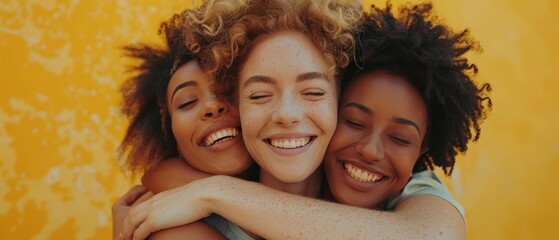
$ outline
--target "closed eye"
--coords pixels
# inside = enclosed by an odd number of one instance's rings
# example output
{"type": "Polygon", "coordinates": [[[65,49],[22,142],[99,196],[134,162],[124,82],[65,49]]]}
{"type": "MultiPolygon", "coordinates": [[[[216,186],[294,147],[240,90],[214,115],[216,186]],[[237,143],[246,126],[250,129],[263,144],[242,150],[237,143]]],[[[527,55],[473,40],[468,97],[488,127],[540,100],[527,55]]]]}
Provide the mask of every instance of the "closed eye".
{"type": "Polygon", "coordinates": [[[177,109],[182,109],[190,106],[194,104],[199,100],[197,99],[193,99],[195,100],[188,101],[184,103],[178,105],[177,109]]]}
{"type": "Polygon", "coordinates": [[[255,92],[249,95],[248,98],[252,103],[259,104],[267,103],[267,102],[271,101],[272,97],[275,96],[271,93],[266,91],[257,91],[259,92],[255,92]]]}
{"type": "Polygon", "coordinates": [[[355,128],[365,128],[365,126],[358,122],[353,120],[347,119],[349,120],[345,120],[346,123],[351,126],[355,128]]]}
{"type": "Polygon", "coordinates": [[[254,100],[262,99],[268,97],[272,96],[269,94],[257,94],[249,96],[249,99],[254,100]]]}
{"type": "Polygon", "coordinates": [[[317,88],[308,88],[310,89],[305,89],[302,93],[303,96],[307,99],[313,101],[320,100],[326,93],[323,89],[317,88]]]}
{"type": "Polygon", "coordinates": [[[403,145],[407,145],[411,144],[411,142],[405,139],[399,137],[393,136],[389,137],[395,142],[398,144],[403,145]]]}
{"type": "Polygon", "coordinates": [[[311,96],[324,96],[325,93],[323,92],[307,92],[309,93],[305,93],[304,95],[311,96]]]}

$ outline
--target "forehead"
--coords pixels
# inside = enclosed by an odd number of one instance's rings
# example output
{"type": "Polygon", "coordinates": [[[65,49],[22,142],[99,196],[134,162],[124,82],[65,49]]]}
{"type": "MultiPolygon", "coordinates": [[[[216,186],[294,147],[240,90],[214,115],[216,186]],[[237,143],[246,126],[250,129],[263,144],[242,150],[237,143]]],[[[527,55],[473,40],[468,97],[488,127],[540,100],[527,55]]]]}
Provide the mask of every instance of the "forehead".
{"type": "Polygon", "coordinates": [[[426,122],[427,118],[427,113],[425,103],[419,92],[404,78],[382,71],[377,71],[359,76],[342,94],[342,103],[356,102],[370,107],[373,111],[376,109],[384,109],[389,110],[390,114],[397,115],[406,115],[401,117],[414,117],[426,122]]]}
{"type": "Polygon", "coordinates": [[[367,73],[357,77],[346,89],[343,94],[345,99],[366,98],[374,97],[377,98],[402,98],[402,101],[423,103],[422,97],[421,97],[419,92],[403,77],[383,71],[375,71],[373,72],[367,73]]]}
{"type": "Polygon", "coordinates": [[[318,49],[305,34],[297,32],[283,31],[265,35],[256,40],[247,57],[241,69],[240,75],[259,75],[282,74],[289,72],[301,72],[316,71],[325,72],[328,67],[326,60],[322,55],[318,49]]]}
{"type": "Polygon", "coordinates": [[[205,73],[200,66],[197,61],[192,60],[179,67],[171,77],[168,87],[175,86],[185,81],[191,81],[204,82],[208,81],[207,77],[205,73]]]}
{"type": "MultiPolygon", "coordinates": [[[[210,83],[207,75],[196,61],[192,60],[184,64],[178,68],[176,72],[172,75],[167,87],[167,96],[168,100],[171,100],[173,93],[180,88],[181,84],[187,82],[191,82],[195,84],[189,84],[189,86],[197,86],[203,89],[209,88],[210,83]]],[[[202,91],[199,88],[198,91],[202,91]]]]}

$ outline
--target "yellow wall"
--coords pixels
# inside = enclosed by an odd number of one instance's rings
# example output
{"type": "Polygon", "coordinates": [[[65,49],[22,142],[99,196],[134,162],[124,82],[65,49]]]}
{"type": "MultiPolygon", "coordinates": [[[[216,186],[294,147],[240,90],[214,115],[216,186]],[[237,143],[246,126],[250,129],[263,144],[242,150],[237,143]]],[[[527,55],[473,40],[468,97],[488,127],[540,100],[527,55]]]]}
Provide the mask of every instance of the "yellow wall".
{"type": "MultiPolygon", "coordinates": [[[[115,151],[127,122],[118,112],[118,87],[122,81],[126,62],[116,47],[139,41],[159,42],[155,34],[159,22],[185,6],[178,1],[89,1],[71,0],[60,1],[2,0],[0,6],[0,177],[0,239],[109,239],[111,230],[110,207],[113,201],[133,184],[117,167],[115,151]]],[[[554,81],[558,70],[559,35],[554,26],[559,20],[554,11],[559,10],[559,4],[552,0],[531,1],[479,0],[435,1],[437,11],[451,24],[459,28],[469,27],[485,49],[484,54],[473,56],[481,70],[479,79],[493,83],[494,110],[485,124],[480,143],[472,146],[469,153],[461,158],[452,178],[446,180],[467,211],[469,239],[550,238],[559,236],[553,228],[559,226],[559,207],[554,204],[558,183],[552,173],[559,169],[559,110],[559,82],[554,81]]],[[[384,1],[374,1],[382,6],[384,1]]],[[[395,5],[404,1],[393,1],[395,5]]]]}

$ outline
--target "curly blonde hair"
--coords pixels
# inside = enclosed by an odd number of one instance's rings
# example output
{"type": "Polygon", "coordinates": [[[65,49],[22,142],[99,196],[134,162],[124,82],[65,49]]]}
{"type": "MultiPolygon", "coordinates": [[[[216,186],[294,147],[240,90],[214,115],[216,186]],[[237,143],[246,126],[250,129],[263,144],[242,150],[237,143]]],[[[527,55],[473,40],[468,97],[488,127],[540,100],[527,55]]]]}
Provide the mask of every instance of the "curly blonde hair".
{"type": "Polygon", "coordinates": [[[331,65],[331,69],[335,71],[348,65],[353,55],[354,47],[353,31],[360,21],[362,14],[361,5],[358,0],[208,0],[198,8],[186,10],[173,16],[169,22],[181,26],[184,44],[187,49],[199,56],[205,69],[217,82],[217,92],[231,96],[237,86],[237,74],[244,61],[245,56],[252,46],[255,40],[264,35],[281,31],[295,31],[303,33],[312,40],[331,65]]]}

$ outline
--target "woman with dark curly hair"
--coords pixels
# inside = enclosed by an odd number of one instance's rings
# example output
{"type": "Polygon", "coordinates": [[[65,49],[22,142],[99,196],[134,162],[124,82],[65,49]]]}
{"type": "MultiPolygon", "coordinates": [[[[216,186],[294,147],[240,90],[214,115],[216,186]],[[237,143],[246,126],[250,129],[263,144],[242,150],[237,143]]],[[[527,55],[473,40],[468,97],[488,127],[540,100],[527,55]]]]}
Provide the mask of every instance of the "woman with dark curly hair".
{"type": "MultiPolygon", "coordinates": [[[[134,187],[113,205],[113,238],[118,234],[128,208],[133,203],[137,203],[150,196],[149,193],[139,198],[147,190],[156,193],[176,187],[188,182],[216,174],[234,175],[246,178],[257,169],[249,169],[253,162],[239,134],[240,125],[237,108],[230,101],[216,96],[211,89],[212,82],[195,57],[185,49],[177,37],[180,29],[164,22],[159,30],[165,37],[166,45],[162,47],[147,45],[131,45],[124,48],[126,55],[139,62],[130,70],[135,74],[125,82],[121,88],[123,99],[122,111],[129,118],[130,122],[120,148],[127,169],[135,173],[142,173],[152,181],[143,181],[147,188],[134,187]],[[168,169],[180,169],[180,174],[173,175],[168,169]]],[[[162,231],[151,238],[158,239],[162,236],[178,239],[175,234],[182,234],[186,236],[217,239],[222,235],[207,224],[199,222],[171,231],[162,231]]]]}
{"type": "MultiPolygon", "coordinates": [[[[325,157],[326,174],[332,195],[327,193],[322,197],[362,208],[341,205],[288,194],[270,189],[258,184],[222,176],[214,176],[157,196],[154,200],[135,208],[131,213],[127,237],[139,225],[135,237],[170,226],[191,221],[214,212],[265,238],[310,238],[329,239],[378,237],[383,238],[465,238],[465,225],[462,208],[450,195],[442,183],[430,170],[440,166],[449,176],[452,172],[456,155],[467,151],[467,144],[479,138],[480,124],[491,107],[491,101],[487,96],[491,90],[488,84],[478,86],[472,79],[478,69],[463,56],[466,52],[478,49],[477,43],[470,38],[468,31],[455,33],[447,26],[438,22],[430,4],[407,5],[401,8],[398,17],[394,16],[389,3],[384,10],[374,6],[357,33],[357,59],[342,75],[342,97],[337,127],[325,157]],[[158,218],[168,210],[161,210],[162,206],[181,213],[171,220],[158,218]]],[[[242,102],[245,69],[254,66],[267,67],[250,60],[266,40],[260,40],[249,52],[247,59],[241,57],[239,63],[233,62],[230,69],[240,77],[238,88],[242,102]]],[[[254,101],[273,101],[273,93],[258,90],[254,101]]],[[[267,53],[282,55],[271,47],[267,53]]],[[[265,80],[264,86],[274,81],[265,80]]],[[[266,62],[274,60],[261,57],[266,62]]],[[[237,51],[243,48],[231,47],[237,51]]],[[[269,145],[276,145],[271,139],[269,145]]]]}
{"type": "MultiPolygon", "coordinates": [[[[466,52],[479,49],[477,42],[470,38],[467,30],[457,33],[436,21],[436,16],[432,15],[432,4],[407,6],[401,9],[398,19],[393,15],[389,3],[385,9],[373,8],[371,13],[358,31],[360,51],[356,62],[344,70],[342,85],[343,96],[341,101],[338,126],[325,158],[325,169],[331,192],[338,202],[355,206],[379,209],[393,209],[418,188],[416,181],[425,184],[440,182],[430,171],[439,166],[449,177],[454,167],[456,154],[466,152],[468,143],[479,138],[481,121],[485,118],[485,113],[491,109],[491,101],[488,95],[491,89],[487,83],[478,87],[472,78],[477,72],[477,67],[462,55],[466,52]],[[410,173],[414,174],[409,182],[410,173]],[[398,195],[404,187],[403,194],[398,195]]],[[[449,195],[441,196],[432,192],[427,192],[453,202],[449,195]]],[[[455,202],[456,207],[463,214],[463,209],[455,202]]]]}

